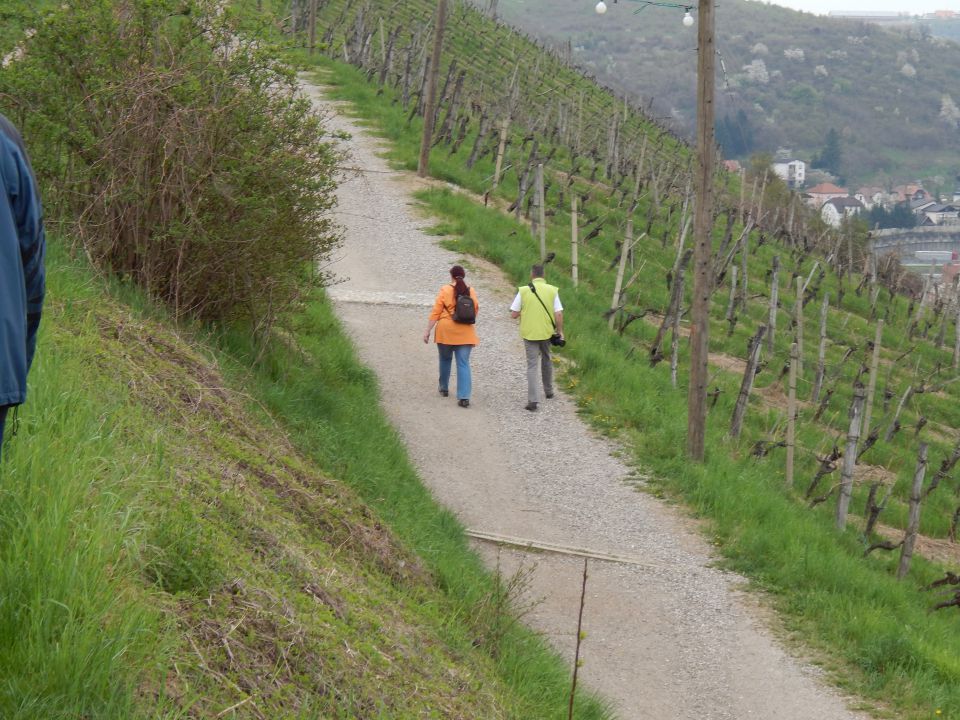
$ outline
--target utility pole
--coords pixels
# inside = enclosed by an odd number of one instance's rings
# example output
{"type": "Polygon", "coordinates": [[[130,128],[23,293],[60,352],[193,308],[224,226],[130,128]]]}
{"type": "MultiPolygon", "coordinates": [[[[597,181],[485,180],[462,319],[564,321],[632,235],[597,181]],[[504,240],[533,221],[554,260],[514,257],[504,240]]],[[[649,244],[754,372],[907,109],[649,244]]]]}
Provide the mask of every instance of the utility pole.
{"type": "Polygon", "coordinates": [[[423,124],[423,129],[417,173],[419,177],[426,177],[433,135],[435,115],[436,95],[440,67],[440,63],[446,19],[447,0],[438,0],[433,44],[426,90],[425,108],[423,124]]]}
{"type": "Polygon", "coordinates": [[[694,220],[694,285],[691,309],[691,367],[688,394],[688,416],[687,453],[691,459],[700,461],[704,458],[708,364],[710,299],[712,292],[711,262],[712,258],[713,184],[715,145],[714,130],[715,43],[714,36],[714,0],[699,0],[698,17],[697,147],[698,153],[698,166],[695,181],[696,202],[694,220]]]}

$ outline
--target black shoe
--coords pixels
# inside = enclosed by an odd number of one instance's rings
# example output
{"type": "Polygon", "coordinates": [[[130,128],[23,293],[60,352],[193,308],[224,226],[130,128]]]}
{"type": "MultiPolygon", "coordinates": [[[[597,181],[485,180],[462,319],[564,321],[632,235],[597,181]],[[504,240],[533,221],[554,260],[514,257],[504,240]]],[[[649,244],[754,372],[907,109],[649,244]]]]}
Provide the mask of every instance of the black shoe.
{"type": "Polygon", "coordinates": [[[537,411],[538,409],[538,403],[536,402],[528,402],[526,406],[525,407],[526,410],[531,411],[537,411]]]}
{"type": "Polygon", "coordinates": [[[552,392],[548,392],[550,393],[545,393],[545,397],[548,399],[550,399],[554,398],[554,393],[552,392]]]}
{"type": "Polygon", "coordinates": [[[461,399],[457,402],[459,406],[465,408],[469,407],[470,403],[469,399],[461,399]]]}
{"type": "Polygon", "coordinates": [[[448,397],[449,395],[449,391],[444,389],[440,389],[439,391],[440,395],[444,397],[448,397]]]}

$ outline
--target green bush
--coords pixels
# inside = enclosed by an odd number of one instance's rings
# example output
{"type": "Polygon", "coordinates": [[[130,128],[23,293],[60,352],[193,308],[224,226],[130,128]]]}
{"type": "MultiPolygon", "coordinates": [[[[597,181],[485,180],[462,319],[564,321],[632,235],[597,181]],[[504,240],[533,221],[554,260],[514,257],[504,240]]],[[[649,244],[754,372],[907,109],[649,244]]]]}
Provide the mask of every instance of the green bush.
{"type": "Polygon", "coordinates": [[[173,309],[174,314],[211,319],[250,319],[261,331],[321,278],[314,270],[340,239],[328,212],[333,206],[338,153],[327,140],[322,121],[307,99],[297,95],[296,75],[259,42],[238,36],[211,0],[81,0],[42,17],[20,60],[0,71],[0,108],[18,120],[31,147],[52,218],[71,224],[82,247],[98,267],[134,281],[173,309]]]}

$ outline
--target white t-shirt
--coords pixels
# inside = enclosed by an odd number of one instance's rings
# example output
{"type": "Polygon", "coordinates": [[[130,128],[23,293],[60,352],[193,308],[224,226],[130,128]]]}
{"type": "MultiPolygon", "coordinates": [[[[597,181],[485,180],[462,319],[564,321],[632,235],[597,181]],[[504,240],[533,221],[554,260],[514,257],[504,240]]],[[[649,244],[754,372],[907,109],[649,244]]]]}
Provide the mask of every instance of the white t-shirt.
{"type": "MultiPolygon", "coordinates": [[[[521,295],[519,290],[512,304],[509,309],[514,312],[520,312],[522,307],[521,295]]],[[[562,312],[563,308],[559,297],[559,293],[558,291],[554,298],[553,307],[554,312],[562,312]]]]}

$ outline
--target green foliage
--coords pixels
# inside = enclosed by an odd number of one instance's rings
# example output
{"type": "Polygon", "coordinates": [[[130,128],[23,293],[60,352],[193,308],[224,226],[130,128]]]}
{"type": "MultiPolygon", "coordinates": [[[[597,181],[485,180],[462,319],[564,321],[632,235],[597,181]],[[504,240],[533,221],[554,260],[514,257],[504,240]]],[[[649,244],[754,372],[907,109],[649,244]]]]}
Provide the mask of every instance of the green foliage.
{"type": "Polygon", "coordinates": [[[139,0],[119,6],[110,0],[83,0],[43,17],[22,58],[0,72],[0,103],[21,125],[44,185],[46,203],[56,221],[72,224],[85,252],[98,266],[128,278],[171,307],[175,316],[188,315],[209,319],[247,318],[262,331],[319,279],[312,268],[327,257],[339,239],[329,214],[334,202],[335,168],[339,160],[308,100],[296,96],[296,77],[259,41],[238,36],[209,0],[139,0]]]}
{"type": "Polygon", "coordinates": [[[877,227],[881,229],[894,228],[911,228],[917,225],[917,216],[910,210],[909,202],[905,202],[896,204],[889,212],[881,205],[876,205],[869,210],[867,214],[867,220],[871,228],[877,227]]]}
{"type": "Polygon", "coordinates": [[[837,176],[841,183],[841,170],[843,158],[843,153],[839,134],[836,129],[831,127],[825,137],[823,147],[818,156],[813,159],[813,164],[837,176]]]}

